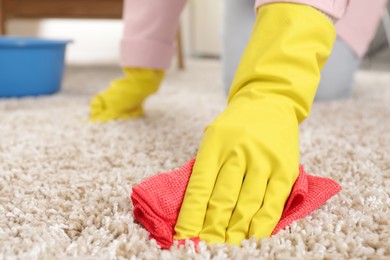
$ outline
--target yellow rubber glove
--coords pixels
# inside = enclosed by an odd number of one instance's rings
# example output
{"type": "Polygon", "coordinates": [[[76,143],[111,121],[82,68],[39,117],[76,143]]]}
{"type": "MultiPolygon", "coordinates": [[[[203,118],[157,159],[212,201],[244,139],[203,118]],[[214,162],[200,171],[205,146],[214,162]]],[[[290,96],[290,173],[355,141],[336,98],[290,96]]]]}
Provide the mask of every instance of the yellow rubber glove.
{"type": "Polygon", "coordinates": [[[239,245],[242,240],[253,237],[262,238],[270,235],[280,219],[284,206],[299,172],[299,140],[298,125],[309,113],[320,77],[320,71],[331,51],[335,36],[333,24],[320,12],[314,8],[303,5],[284,3],[266,4],[259,8],[257,20],[248,46],[243,56],[229,95],[227,108],[219,117],[206,128],[175,228],[175,239],[183,239],[197,237],[209,243],[226,243],[239,245]]]}
{"type": "Polygon", "coordinates": [[[148,96],[157,91],[161,81],[162,81],[164,75],[163,71],[151,69],[129,68],[124,68],[123,71],[126,78],[118,79],[112,82],[107,90],[96,95],[92,100],[90,106],[90,122],[105,122],[120,119],[126,119],[140,117],[143,115],[143,108],[142,106],[144,101],[148,96]]]}

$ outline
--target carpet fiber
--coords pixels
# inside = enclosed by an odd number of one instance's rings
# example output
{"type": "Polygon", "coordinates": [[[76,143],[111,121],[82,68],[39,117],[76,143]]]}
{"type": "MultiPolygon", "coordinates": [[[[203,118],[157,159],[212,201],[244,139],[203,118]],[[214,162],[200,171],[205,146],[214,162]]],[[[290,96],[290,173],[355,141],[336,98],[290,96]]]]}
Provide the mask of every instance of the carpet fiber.
{"type": "Polygon", "coordinates": [[[331,178],[342,184],[343,190],[316,211],[269,239],[243,241],[243,248],[218,245],[211,248],[201,243],[198,255],[190,246],[161,251],[154,241],[148,240],[148,233],[134,220],[129,196],[132,187],[153,174],[177,168],[194,156],[201,138],[204,126],[223,110],[225,102],[220,81],[220,67],[216,61],[192,61],[185,72],[170,71],[159,93],[146,102],[146,118],[102,124],[88,124],[83,122],[87,117],[89,100],[94,93],[103,89],[110,80],[120,75],[119,69],[104,67],[73,67],[68,69],[62,91],[52,96],[18,99],[0,99],[0,258],[43,259],[207,259],[294,258],[303,259],[390,258],[390,74],[384,72],[362,71],[357,75],[357,81],[352,98],[348,100],[316,103],[309,118],[301,127],[301,161],[308,173],[331,178]]]}

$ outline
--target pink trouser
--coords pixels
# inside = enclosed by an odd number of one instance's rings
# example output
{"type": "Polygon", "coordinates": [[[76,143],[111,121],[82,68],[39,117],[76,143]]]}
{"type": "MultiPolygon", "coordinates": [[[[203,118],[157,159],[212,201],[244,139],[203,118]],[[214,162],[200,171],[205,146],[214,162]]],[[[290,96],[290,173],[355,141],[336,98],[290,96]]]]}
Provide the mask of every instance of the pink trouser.
{"type": "MultiPolygon", "coordinates": [[[[171,60],[175,49],[175,40],[178,27],[180,14],[186,3],[186,0],[125,0],[124,13],[124,36],[121,43],[121,67],[135,67],[161,69],[167,69],[170,65],[171,60]]],[[[343,16],[349,0],[256,0],[256,8],[264,4],[276,2],[287,2],[310,5],[324,12],[333,17],[339,18],[343,16]]],[[[364,2],[369,0],[360,0],[364,2]]]]}

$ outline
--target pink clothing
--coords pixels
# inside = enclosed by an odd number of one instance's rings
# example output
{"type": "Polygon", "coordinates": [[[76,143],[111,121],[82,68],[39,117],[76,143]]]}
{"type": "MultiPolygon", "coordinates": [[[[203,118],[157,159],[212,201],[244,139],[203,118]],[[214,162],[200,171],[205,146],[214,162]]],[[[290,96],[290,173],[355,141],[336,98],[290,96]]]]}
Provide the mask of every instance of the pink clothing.
{"type": "MultiPolygon", "coordinates": [[[[125,0],[124,11],[124,35],[121,44],[121,67],[139,67],[161,69],[167,69],[170,65],[171,60],[175,49],[175,38],[178,27],[180,14],[185,5],[186,0],[125,0]]],[[[348,0],[291,0],[290,2],[309,4],[328,13],[332,16],[340,16],[343,11],[348,0]]],[[[274,0],[257,0],[257,6],[267,3],[276,2],[281,2],[274,0]]]]}
{"type": "Polygon", "coordinates": [[[145,68],[166,69],[170,66],[171,59],[175,51],[175,40],[178,27],[180,14],[185,5],[186,0],[125,0],[124,7],[124,35],[121,44],[121,67],[138,67],[145,68]]]}
{"type": "Polygon", "coordinates": [[[255,8],[256,7],[257,8],[262,5],[271,3],[280,2],[285,2],[301,4],[312,6],[319,10],[320,10],[325,13],[332,17],[337,18],[341,18],[345,12],[349,0],[256,0],[255,8]]]}
{"type": "Polygon", "coordinates": [[[366,53],[370,43],[374,37],[381,18],[385,10],[387,0],[376,0],[372,1],[366,0],[351,0],[344,16],[336,23],[336,28],[338,36],[350,47],[354,50],[359,57],[363,57],[365,53],[366,53]]]}

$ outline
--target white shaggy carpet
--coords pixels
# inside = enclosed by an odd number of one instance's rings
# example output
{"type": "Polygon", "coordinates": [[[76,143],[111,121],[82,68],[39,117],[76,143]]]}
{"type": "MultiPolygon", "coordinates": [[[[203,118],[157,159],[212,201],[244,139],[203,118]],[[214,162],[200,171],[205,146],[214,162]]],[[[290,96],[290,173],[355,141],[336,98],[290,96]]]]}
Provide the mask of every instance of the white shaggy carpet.
{"type": "Polygon", "coordinates": [[[316,103],[309,119],[302,125],[301,138],[302,162],[309,173],[333,178],[343,186],[343,191],[307,217],[292,224],[289,228],[270,238],[257,241],[245,241],[242,248],[225,246],[208,247],[203,244],[198,255],[189,247],[167,251],[159,250],[154,241],[149,241],[147,232],[134,222],[129,194],[133,185],[156,173],[177,168],[194,156],[205,126],[223,109],[225,103],[221,85],[219,64],[215,61],[192,61],[186,72],[170,71],[160,92],[147,101],[146,108],[147,116],[143,119],[102,124],[87,124],[82,121],[87,118],[89,98],[121,73],[117,68],[98,67],[94,68],[74,67],[68,69],[65,83],[60,93],[52,96],[18,99],[0,99],[0,259],[16,258],[25,259],[220,259],[228,258],[239,259],[265,258],[270,259],[390,259],[390,73],[366,71],[359,72],[353,98],[348,100],[316,103]]]}

